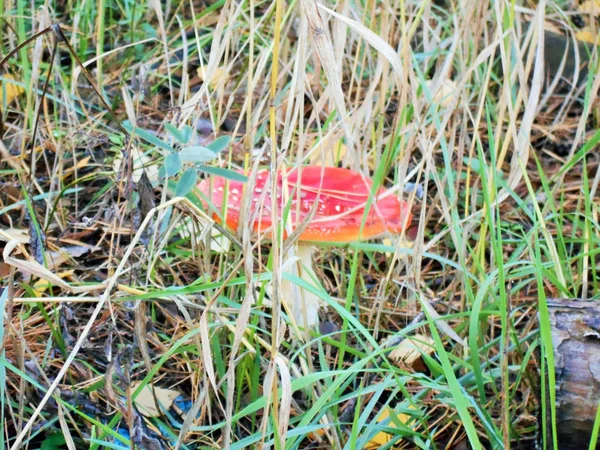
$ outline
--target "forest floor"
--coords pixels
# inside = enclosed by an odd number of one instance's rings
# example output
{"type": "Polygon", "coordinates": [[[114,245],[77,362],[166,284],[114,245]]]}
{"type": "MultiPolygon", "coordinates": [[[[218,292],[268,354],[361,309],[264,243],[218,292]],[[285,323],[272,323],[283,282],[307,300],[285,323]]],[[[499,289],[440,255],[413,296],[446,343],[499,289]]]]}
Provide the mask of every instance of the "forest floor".
{"type": "Polygon", "coordinates": [[[573,72],[575,58],[562,58],[566,42],[594,40],[598,17],[588,6],[568,10],[567,2],[471,2],[469,8],[433,1],[230,0],[183,2],[116,0],[112,2],[57,2],[56,9],[18,1],[10,12],[2,2],[0,193],[0,304],[5,313],[0,320],[1,448],[62,448],[215,449],[534,448],[539,441],[551,448],[554,423],[555,362],[547,298],[598,299],[600,292],[599,152],[598,53],[579,54],[587,68],[573,72]],[[252,175],[255,167],[284,169],[308,164],[356,169],[409,204],[414,217],[402,233],[367,241],[319,246],[312,261],[321,286],[313,290],[323,301],[319,328],[301,331],[288,314],[289,299],[273,296],[295,260],[286,251],[294,238],[254,242],[234,230],[221,227],[205,209],[195,186],[206,177],[252,175]],[[556,34],[545,40],[542,29],[556,34]]]}

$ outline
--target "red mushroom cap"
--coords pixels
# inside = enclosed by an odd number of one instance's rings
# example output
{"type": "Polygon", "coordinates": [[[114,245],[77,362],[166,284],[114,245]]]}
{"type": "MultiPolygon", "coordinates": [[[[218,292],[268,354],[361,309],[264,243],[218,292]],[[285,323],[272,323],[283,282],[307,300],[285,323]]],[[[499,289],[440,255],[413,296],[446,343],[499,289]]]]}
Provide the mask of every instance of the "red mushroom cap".
{"type": "MultiPolygon", "coordinates": [[[[278,172],[276,190],[278,209],[276,217],[281,218],[287,199],[292,199],[288,219],[292,224],[292,230],[308,215],[315,202],[319,203],[316,213],[311,221],[301,234],[298,240],[305,241],[351,242],[360,239],[368,239],[386,232],[398,233],[410,222],[411,214],[408,204],[400,201],[393,194],[380,198],[386,192],[383,188],[378,190],[377,197],[371,204],[362,233],[359,233],[373,184],[361,174],[347,169],[315,166],[305,166],[298,169],[278,172]],[[284,177],[289,198],[282,201],[282,194],[284,190],[284,177]]],[[[203,181],[197,186],[216,208],[222,208],[227,181],[229,185],[227,192],[227,212],[226,223],[228,227],[236,231],[240,225],[240,210],[245,184],[220,177],[214,176],[203,181]]],[[[269,170],[262,170],[258,172],[252,197],[251,214],[258,210],[252,229],[258,233],[272,229],[271,198],[268,194],[262,197],[265,185],[269,183],[270,174],[269,170]]],[[[220,222],[219,214],[214,213],[213,218],[220,222]]],[[[204,206],[207,207],[206,201],[202,199],[204,206]]]]}

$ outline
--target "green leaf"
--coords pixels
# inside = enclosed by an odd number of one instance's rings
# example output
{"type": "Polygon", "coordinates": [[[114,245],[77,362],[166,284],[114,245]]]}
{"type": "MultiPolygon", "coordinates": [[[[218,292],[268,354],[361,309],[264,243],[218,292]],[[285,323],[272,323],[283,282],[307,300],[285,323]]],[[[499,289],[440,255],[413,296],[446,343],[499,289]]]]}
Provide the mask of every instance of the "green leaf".
{"type": "Polygon", "coordinates": [[[191,138],[193,133],[193,128],[188,125],[184,125],[181,131],[184,137],[184,141],[181,143],[187,143],[189,142],[191,138]]]}
{"type": "Polygon", "coordinates": [[[138,136],[143,140],[151,144],[170,152],[174,152],[175,150],[173,147],[166,143],[150,132],[137,127],[133,127],[129,121],[123,121],[123,127],[130,133],[132,133],[138,136]]]}
{"type": "Polygon", "coordinates": [[[170,134],[181,144],[187,144],[190,140],[192,136],[192,129],[189,125],[184,125],[182,129],[180,130],[175,126],[169,123],[165,123],[165,127],[170,134]]]}
{"type": "Polygon", "coordinates": [[[207,148],[216,153],[218,153],[225,149],[229,144],[231,140],[231,136],[224,135],[216,139],[206,146],[207,148]]]}
{"type": "Polygon", "coordinates": [[[196,169],[192,168],[188,168],[181,177],[177,185],[176,190],[176,196],[182,197],[189,193],[193,188],[196,184],[197,180],[197,174],[196,169]]]}
{"type": "Polygon", "coordinates": [[[182,166],[182,162],[178,154],[174,153],[169,155],[165,158],[165,166],[166,176],[171,176],[175,175],[180,171],[182,166]]]}
{"type": "Polygon", "coordinates": [[[229,179],[233,181],[245,182],[249,179],[246,176],[238,172],[218,167],[211,167],[202,165],[197,168],[207,173],[229,179]]]}
{"type": "Polygon", "coordinates": [[[185,163],[189,162],[194,163],[202,163],[210,161],[216,158],[217,155],[213,151],[206,147],[198,146],[190,146],[182,149],[179,153],[181,160],[185,163]]]}
{"type": "Polygon", "coordinates": [[[121,135],[114,134],[109,136],[109,141],[113,144],[117,146],[123,146],[123,136],[121,135]]]}
{"type": "Polygon", "coordinates": [[[65,444],[66,444],[66,439],[62,433],[54,433],[45,438],[40,447],[40,450],[53,450],[58,448],[65,444]]]}
{"type": "Polygon", "coordinates": [[[165,123],[164,125],[166,130],[180,143],[183,144],[188,143],[185,139],[184,133],[175,126],[169,123],[165,123]]]}

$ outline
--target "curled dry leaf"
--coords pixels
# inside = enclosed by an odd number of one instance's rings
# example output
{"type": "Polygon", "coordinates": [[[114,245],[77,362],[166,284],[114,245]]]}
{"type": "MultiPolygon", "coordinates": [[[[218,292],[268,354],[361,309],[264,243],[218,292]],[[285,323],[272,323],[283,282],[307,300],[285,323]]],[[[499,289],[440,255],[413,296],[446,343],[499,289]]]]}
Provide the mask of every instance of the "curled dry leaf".
{"type": "Polygon", "coordinates": [[[404,339],[389,355],[390,359],[395,362],[401,362],[406,365],[411,366],[421,357],[422,353],[429,354],[433,353],[434,349],[434,341],[431,337],[423,335],[413,335],[415,336],[404,339]]]}
{"type": "MultiPolygon", "coordinates": [[[[147,417],[161,417],[161,412],[157,409],[156,400],[164,410],[170,409],[175,399],[181,395],[179,391],[157,387],[152,385],[145,385],[135,399],[134,402],[140,413],[141,414],[147,417]]],[[[141,382],[134,382],[131,386],[132,391],[135,391],[141,384],[141,382]]]]}
{"type": "Polygon", "coordinates": [[[16,268],[20,272],[38,277],[69,292],[78,293],[83,292],[87,292],[95,290],[104,289],[105,283],[95,285],[81,286],[71,286],[58,276],[36,261],[31,258],[27,259],[20,259],[15,257],[12,253],[17,253],[17,249],[20,249],[21,245],[17,239],[8,241],[3,251],[3,258],[5,263],[16,268]]]}
{"type": "MultiPolygon", "coordinates": [[[[55,251],[45,251],[45,260],[47,269],[54,270],[60,267],[63,263],[71,258],[77,258],[91,251],[96,251],[100,249],[97,247],[81,243],[80,245],[74,245],[62,247],[55,251]]],[[[11,228],[2,231],[0,234],[0,241],[15,241],[21,244],[26,244],[30,242],[30,236],[28,230],[11,228]]]]}

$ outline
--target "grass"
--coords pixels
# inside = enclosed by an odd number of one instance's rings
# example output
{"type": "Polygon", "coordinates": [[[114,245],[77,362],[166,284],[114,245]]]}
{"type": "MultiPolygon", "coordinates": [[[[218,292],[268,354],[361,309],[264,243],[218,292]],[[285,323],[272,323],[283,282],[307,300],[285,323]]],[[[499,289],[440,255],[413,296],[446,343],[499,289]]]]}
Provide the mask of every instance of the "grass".
{"type": "Polygon", "coordinates": [[[453,2],[260,0],[166,3],[125,1],[66,3],[63,9],[16,2],[18,10],[3,9],[2,55],[50,24],[57,22],[90,75],[89,79],[52,31],[23,46],[3,67],[2,82],[24,88],[14,99],[2,92],[3,144],[0,166],[0,240],[5,249],[0,268],[1,339],[2,446],[6,448],[279,448],[535,448],[557,448],[555,360],[547,297],[597,299],[600,228],[598,224],[598,77],[590,76],[577,92],[549,87],[536,38],[518,25],[527,16],[531,31],[551,24],[572,28],[562,3],[478,2],[471,8],[458,8],[453,2]],[[342,245],[322,244],[314,262],[323,290],[289,273],[289,242],[281,236],[269,244],[222,228],[207,215],[193,187],[195,178],[242,168],[252,180],[252,168],[324,164],[328,158],[365,173],[412,204],[414,219],[402,236],[342,245]],[[302,333],[290,320],[278,292],[284,278],[317,294],[327,305],[322,333],[302,333]],[[195,164],[176,155],[199,120],[216,156],[195,164]],[[147,386],[171,389],[180,398],[153,418],[140,413],[147,386]],[[397,362],[391,353],[404,339],[422,343],[416,363],[397,362]],[[55,42],[59,49],[53,65],[50,59],[55,42]],[[139,179],[142,165],[150,179],[139,179]]]}

